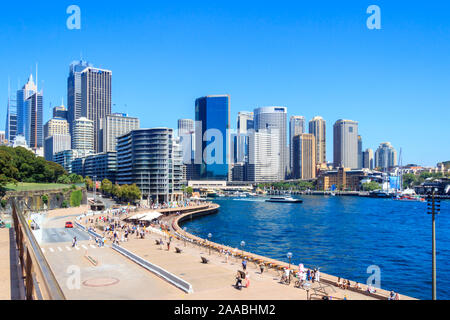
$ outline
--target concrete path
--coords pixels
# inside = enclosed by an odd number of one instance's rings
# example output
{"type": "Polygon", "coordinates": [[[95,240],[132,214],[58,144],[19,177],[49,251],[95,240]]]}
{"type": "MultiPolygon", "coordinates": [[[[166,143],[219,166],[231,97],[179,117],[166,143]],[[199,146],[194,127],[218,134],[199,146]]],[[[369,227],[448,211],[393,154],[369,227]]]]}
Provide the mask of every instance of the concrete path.
{"type": "Polygon", "coordinates": [[[17,261],[17,252],[14,240],[14,233],[13,229],[0,229],[0,300],[20,300],[23,295],[21,292],[21,286],[20,277],[18,273],[17,261]]]}

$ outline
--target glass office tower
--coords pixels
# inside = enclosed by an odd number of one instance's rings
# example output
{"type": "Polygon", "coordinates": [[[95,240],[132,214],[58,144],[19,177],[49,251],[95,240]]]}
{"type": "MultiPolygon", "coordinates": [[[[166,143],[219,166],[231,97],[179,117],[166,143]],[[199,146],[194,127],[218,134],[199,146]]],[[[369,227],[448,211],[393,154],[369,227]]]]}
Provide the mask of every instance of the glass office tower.
{"type": "Polygon", "coordinates": [[[230,149],[230,95],[216,95],[198,98],[195,103],[195,112],[196,148],[195,152],[196,178],[200,180],[210,180],[225,181],[229,179],[230,149]]]}

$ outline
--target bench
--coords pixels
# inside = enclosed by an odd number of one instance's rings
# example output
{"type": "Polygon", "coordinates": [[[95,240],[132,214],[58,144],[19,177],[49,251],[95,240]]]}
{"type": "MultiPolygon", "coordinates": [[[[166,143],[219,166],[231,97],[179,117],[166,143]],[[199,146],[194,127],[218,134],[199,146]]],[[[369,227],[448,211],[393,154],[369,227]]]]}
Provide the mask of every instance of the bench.
{"type": "Polygon", "coordinates": [[[209,260],[204,257],[201,257],[202,263],[204,264],[208,264],[209,262],[209,260]]]}
{"type": "Polygon", "coordinates": [[[176,253],[181,254],[182,252],[182,250],[176,247],[175,249],[176,253]]]}

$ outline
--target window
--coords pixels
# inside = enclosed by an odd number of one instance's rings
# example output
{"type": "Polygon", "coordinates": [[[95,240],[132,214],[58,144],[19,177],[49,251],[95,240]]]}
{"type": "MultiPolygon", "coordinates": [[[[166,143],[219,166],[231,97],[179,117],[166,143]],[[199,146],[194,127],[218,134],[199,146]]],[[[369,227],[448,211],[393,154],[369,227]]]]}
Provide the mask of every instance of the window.
{"type": "Polygon", "coordinates": [[[349,132],[352,133],[353,133],[353,127],[349,127],[349,132]]]}

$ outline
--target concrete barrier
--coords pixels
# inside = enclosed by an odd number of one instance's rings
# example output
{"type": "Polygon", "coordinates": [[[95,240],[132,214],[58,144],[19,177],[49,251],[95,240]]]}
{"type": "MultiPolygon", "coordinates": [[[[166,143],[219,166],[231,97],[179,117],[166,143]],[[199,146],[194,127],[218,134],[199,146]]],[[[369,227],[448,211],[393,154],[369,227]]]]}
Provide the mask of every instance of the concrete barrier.
{"type": "Polygon", "coordinates": [[[193,288],[191,284],[186,281],[167,271],[158,266],[153,264],[149,262],[129,251],[113,243],[112,248],[118,252],[156,275],[170,283],[189,294],[193,292],[193,288]]]}

